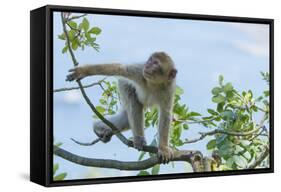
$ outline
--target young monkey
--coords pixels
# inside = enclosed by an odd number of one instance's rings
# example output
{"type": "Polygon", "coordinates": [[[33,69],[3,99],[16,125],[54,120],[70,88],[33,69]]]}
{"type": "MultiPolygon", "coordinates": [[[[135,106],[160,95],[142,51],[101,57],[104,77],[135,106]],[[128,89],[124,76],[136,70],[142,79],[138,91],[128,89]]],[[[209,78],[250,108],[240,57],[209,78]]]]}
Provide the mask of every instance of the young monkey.
{"type": "MultiPolygon", "coordinates": [[[[159,116],[159,123],[158,134],[159,138],[158,155],[164,163],[168,163],[171,158],[173,158],[173,152],[169,145],[169,133],[173,103],[173,99],[176,85],[175,79],[177,71],[171,58],[165,52],[154,52],[144,64],[123,65],[117,63],[107,64],[85,65],[69,70],[70,74],[66,78],[67,81],[71,81],[84,78],[88,76],[95,75],[117,76],[121,77],[118,81],[118,85],[121,102],[123,109],[119,114],[111,116],[107,119],[111,122],[121,131],[131,128],[132,130],[134,147],[139,150],[142,150],[146,142],[144,134],[144,108],[149,107],[154,105],[158,106],[159,116]]],[[[101,121],[96,122],[94,125],[94,131],[103,142],[107,142],[112,138],[112,129],[101,121]]]]}

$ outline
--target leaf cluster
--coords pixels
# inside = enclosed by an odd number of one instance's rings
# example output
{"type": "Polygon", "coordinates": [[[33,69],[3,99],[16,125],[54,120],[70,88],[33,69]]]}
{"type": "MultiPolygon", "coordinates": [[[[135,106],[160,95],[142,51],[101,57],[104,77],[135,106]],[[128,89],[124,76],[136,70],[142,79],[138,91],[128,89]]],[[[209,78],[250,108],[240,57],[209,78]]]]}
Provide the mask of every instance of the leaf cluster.
{"type": "Polygon", "coordinates": [[[218,122],[216,124],[217,128],[227,132],[244,133],[251,133],[249,134],[240,136],[229,134],[216,134],[214,139],[210,140],[206,146],[208,150],[217,151],[218,155],[223,159],[223,163],[220,168],[224,170],[242,169],[246,168],[251,163],[261,154],[266,146],[268,146],[268,139],[264,139],[259,136],[264,130],[264,126],[256,122],[253,117],[255,113],[263,113],[264,117],[262,124],[268,119],[269,108],[267,99],[265,95],[254,98],[253,94],[251,90],[245,91],[241,94],[235,89],[231,83],[224,83],[223,76],[219,76],[219,86],[215,87],[211,91],[213,96],[212,101],[217,105],[215,109],[209,109],[207,110],[210,116],[204,118],[213,119],[218,122]]]}
{"type": "MultiPolygon", "coordinates": [[[[69,19],[65,18],[65,20],[67,27],[67,32],[69,39],[71,47],[74,50],[78,50],[76,49],[81,48],[83,51],[87,45],[93,48],[98,52],[100,48],[99,44],[96,43],[96,39],[98,35],[100,35],[102,31],[99,27],[95,26],[96,27],[90,27],[90,23],[86,17],[83,17],[82,21],[81,22],[77,21],[74,20],[76,19],[69,19]]],[[[65,41],[65,45],[63,49],[62,48],[62,53],[66,53],[68,50],[66,35],[67,34],[63,33],[59,35],[58,34],[58,38],[64,41],[65,41]]]]}
{"type": "MultiPolygon", "coordinates": [[[[96,106],[96,109],[103,115],[114,115],[118,111],[119,105],[118,106],[120,100],[119,98],[119,94],[117,90],[117,84],[115,81],[111,82],[104,80],[103,80],[100,85],[101,89],[102,87],[103,92],[99,101],[100,104],[96,106]]],[[[95,114],[94,117],[94,118],[98,118],[95,114]]]]}

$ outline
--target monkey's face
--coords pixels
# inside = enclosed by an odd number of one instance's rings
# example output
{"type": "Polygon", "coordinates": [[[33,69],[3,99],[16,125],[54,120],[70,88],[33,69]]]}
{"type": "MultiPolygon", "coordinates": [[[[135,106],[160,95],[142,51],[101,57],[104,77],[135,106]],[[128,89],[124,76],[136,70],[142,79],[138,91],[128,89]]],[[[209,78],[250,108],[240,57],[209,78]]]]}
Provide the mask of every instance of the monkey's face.
{"type": "Polygon", "coordinates": [[[152,55],[145,64],[144,66],[143,73],[144,78],[148,81],[154,83],[164,83],[174,79],[176,75],[176,71],[173,66],[175,66],[174,65],[171,59],[166,53],[162,52],[157,52],[152,55]]]}

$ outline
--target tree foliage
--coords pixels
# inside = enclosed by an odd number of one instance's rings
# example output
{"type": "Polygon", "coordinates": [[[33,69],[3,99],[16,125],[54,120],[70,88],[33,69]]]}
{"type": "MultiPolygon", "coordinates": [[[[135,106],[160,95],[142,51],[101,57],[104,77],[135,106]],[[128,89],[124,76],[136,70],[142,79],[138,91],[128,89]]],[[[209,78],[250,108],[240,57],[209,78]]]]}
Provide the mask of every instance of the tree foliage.
{"type": "MultiPolygon", "coordinates": [[[[217,133],[213,132],[212,137],[203,137],[209,140],[206,145],[206,149],[218,155],[221,159],[221,163],[215,170],[228,170],[245,169],[251,164],[269,147],[268,130],[266,126],[269,116],[269,106],[267,90],[261,96],[255,97],[251,90],[243,91],[239,93],[230,82],[224,82],[224,77],[220,74],[217,86],[210,90],[212,97],[210,100],[215,104],[215,108],[210,108],[206,110],[207,116],[203,116],[199,113],[191,110],[184,104],[181,103],[181,96],[185,92],[178,86],[174,99],[173,118],[170,133],[170,145],[175,149],[184,145],[188,144],[190,140],[182,137],[184,132],[188,132],[192,124],[200,124],[210,130],[218,131],[217,133]],[[254,117],[261,118],[257,122],[254,117]]],[[[102,97],[106,96],[106,102],[102,101],[98,107],[103,109],[102,114],[115,114],[119,106],[117,101],[118,95],[116,82],[111,82],[105,81],[105,87],[102,97]],[[112,94],[107,94],[109,90],[112,94]]],[[[157,127],[158,119],[158,113],[156,108],[149,108],[145,113],[145,127],[157,127]]],[[[142,160],[147,152],[140,152],[138,160],[142,160]]],[[[269,167],[268,158],[263,163],[260,167],[269,167]]],[[[150,145],[157,146],[157,135],[150,145]]],[[[141,171],[138,175],[153,174],[146,171],[141,171]]]]}
{"type": "MultiPolygon", "coordinates": [[[[59,168],[59,164],[57,163],[56,162],[53,166],[53,180],[55,181],[59,181],[64,180],[67,175],[67,174],[66,172],[58,173],[57,173],[59,168]]],[[[57,147],[59,147],[63,144],[61,143],[56,143],[54,145],[57,147]]]]}
{"type": "MultiPolygon", "coordinates": [[[[68,27],[68,31],[67,32],[71,46],[71,47],[74,51],[80,48],[84,50],[86,46],[89,46],[93,48],[97,51],[99,51],[100,47],[96,42],[96,40],[97,36],[103,31],[98,27],[95,26],[91,28],[88,20],[85,16],[80,22],[76,21],[70,17],[70,18],[65,17],[66,23],[68,27]]],[[[69,50],[66,39],[66,35],[64,32],[58,36],[59,39],[64,41],[65,45],[62,50],[62,53],[66,53],[69,50]]]]}
{"type": "MultiPolygon", "coordinates": [[[[213,164],[212,170],[235,170],[260,167],[269,167],[269,154],[264,154],[269,148],[269,129],[268,125],[269,115],[269,90],[265,90],[261,95],[254,95],[252,90],[239,91],[233,86],[231,82],[225,82],[224,78],[221,74],[218,78],[218,84],[210,90],[210,102],[212,102],[214,107],[206,109],[205,116],[189,108],[186,104],[182,103],[181,97],[184,93],[183,89],[177,86],[174,100],[173,111],[173,115],[170,132],[170,144],[176,151],[188,144],[207,140],[206,149],[211,152],[216,160],[213,164]],[[200,137],[196,138],[184,138],[185,133],[189,132],[194,124],[200,125],[206,129],[206,132],[199,132],[200,137]]],[[[97,36],[101,34],[102,30],[98,27],[91,27],[87,17],[71,16],[70,14],[64,17],[64,21],[67,27],[67,36],[64,32],[57,37],[65,42],[65,46],[62,50],[62,53],[66,53],[70,48],[67,41],[70,41],[71,49],[75,51],[80,47],[82,51],[87,47],[91,47],[98,52],[101,48],[96,42],[97,36]]],[[[99,84],[102,90],[102,94],[96,107],[99,113],[103,115],[114,115],[118,110],[120,105],[116,82],[112,81],[102,80],[99,84]]],[[[145,114],[145,128],[156,127],[158,122],[158,112],[156,108],[147,108],[145,114]]],[[[142,170],[137,175],[157,175],[161,169],[158,163],[149,170],[142,170]]],[[[141,151],[137,160],[141,161],[146,155],[153,156],[153,154],[143,151],[141,151]]],[[[262,78],[269,85],[269,72],[261,72],[262,78]]],[[[157,134],[151,142],[149,146],[157,146],[157,134]]],[[[56,163],[54,169],[54,175],[58,167],[56,163]]],[[[97,118],[97,114],[93,114],[93,118],[97,118]]],[[[55,177],[61,178],[61,174],[55,177]]]]}

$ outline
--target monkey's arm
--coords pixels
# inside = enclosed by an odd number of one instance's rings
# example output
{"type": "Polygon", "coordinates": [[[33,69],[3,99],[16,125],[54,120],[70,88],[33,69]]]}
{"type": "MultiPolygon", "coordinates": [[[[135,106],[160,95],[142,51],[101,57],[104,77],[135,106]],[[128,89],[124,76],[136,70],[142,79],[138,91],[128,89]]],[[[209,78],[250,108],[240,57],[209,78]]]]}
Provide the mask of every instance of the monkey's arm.
{"type": "Polygon", "coordinates": [[[112,63],[110,64],[104,64],[86,65],[77,67],[69,70],[70,74],[69,75],[68,74],[66,79],[67,81],[71,81],[84,78],[85,77],[95,75],[116,76],[120,76],[133,80],[137,81],[141,80],[142,76],[142,73],[141,66],[133,65],[124,65],[116,63],[112,63]]]}

